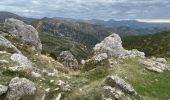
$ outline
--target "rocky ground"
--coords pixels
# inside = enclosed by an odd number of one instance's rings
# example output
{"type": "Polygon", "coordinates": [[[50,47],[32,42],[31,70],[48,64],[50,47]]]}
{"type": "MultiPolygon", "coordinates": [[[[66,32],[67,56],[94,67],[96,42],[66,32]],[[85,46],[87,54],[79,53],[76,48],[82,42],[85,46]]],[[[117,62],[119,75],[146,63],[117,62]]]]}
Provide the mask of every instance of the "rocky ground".
{"type": "Polygon", "coordinates": [[[146,58],[144,53],[137,50],[126,50],[122,47],[122,43],[121,39],[118,35],[114,33],[106,38],[100,43],[96,44],[93,50],[94,54],[92,54],[87,60],[83,60],[80,64],[70,51],[65,51],[61,52],[57,60],[55,60],[47,54],[46,55],[40,54],[42,47],[41,42],[39,38],[38,33],[35,28],[22,22],[18,20],[12,19],[7,19],[4,24],[3,29],[4,30],[0,30],[0,100],[118,100],[166,100],[170,99],[170,91],[169,79],[170,75],[169,68],[169,59],[159,58],[146,58]]]}

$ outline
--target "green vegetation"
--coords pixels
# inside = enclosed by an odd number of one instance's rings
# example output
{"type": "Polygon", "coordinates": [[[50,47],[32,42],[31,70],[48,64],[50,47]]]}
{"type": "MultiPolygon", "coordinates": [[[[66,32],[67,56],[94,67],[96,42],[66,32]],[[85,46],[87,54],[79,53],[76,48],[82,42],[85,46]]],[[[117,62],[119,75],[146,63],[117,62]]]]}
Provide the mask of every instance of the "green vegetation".
{"type": "Polygon", "coordinates": [[[56,60],[57,58],[57,56],[63,51],[67,51],[67,50],[71,52],[79,61],[80,63],[81,59],[86,59],[90,50],[89,48],[84,45],[77,42],[71,41],[70,39],[62,37],[58,37],[52,36],[46,33],[40,33],[40,38],[43,45],[43,49],[42,53],[44,54],[49,53],[51,57],[55,58],[56,60]]]}
{"type": "Polygon", "coordinates": [[[122,39],[123,43],[123,46],[127,49],[139,49],[137,50],[145,52],[146,56],[155,56],[166,57],[170,57],[170,31],[165,31],[163,32],[157,33],[157,34],[142,36],[131,36],[125,37],[122,39]]]}

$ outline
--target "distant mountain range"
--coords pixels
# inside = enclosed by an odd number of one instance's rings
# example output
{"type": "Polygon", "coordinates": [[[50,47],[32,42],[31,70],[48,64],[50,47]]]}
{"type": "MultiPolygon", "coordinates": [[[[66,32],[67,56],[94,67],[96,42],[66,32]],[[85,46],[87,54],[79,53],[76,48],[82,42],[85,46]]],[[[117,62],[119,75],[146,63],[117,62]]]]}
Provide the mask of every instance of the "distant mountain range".
{"type": "Polygon", "coordinates": [[[141,28],[156,27],[170,27],[170,23],[152,23],[140,22],[136,20],[123,20],[117,21],[112,19],[108,21],[100,20],[99,20],[94,19],[90,20],[87,22],[99,25],[103,25],[109,27],[119,27],[124,26],[133,28],[137,28],[137,29],[141,28]]]}
{"type": "Polygon", "coordinates": [[[135,35],[142,35],[153,34],[158,32],[170,30],[170,23],[147,23],[139,22],[135,20],[125,20],[119,21],[111,20],[107,21],[92,19],[94,20],[86,20],[67,18],[63,18],[59,17],[51,18],[45,17],[41,19],[30,18],[22,17],[12,13],[8,12],[0,12],[0,21],[2,22],[7,18],[13,18],[21,20],[34,26],[40,33],[44,33],[44,32],[52,36],[65,38],[82,44],[88,46],[93,46],[97,43],[104,39],[104,38],[112,33],[116,33],[120,35],[122,37],[135,35]]]}

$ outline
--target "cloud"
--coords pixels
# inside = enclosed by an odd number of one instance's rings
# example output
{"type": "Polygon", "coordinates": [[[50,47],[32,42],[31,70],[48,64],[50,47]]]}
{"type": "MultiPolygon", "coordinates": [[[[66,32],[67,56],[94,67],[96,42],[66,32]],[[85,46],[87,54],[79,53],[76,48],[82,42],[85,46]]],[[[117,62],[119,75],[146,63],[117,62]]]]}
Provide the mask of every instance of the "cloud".
{"type": "Polygon", "coordinates": [[[44,16],[51,17],[67,17],[85,19],[166,19],[170,18],[170,13],[168,13],[170,8],[170,1],[166,0],[16,0],[1,0],[0,5],[0,10],[3,11],[9,11],[23,16],[32,17],[46,17],[44,16]]]}

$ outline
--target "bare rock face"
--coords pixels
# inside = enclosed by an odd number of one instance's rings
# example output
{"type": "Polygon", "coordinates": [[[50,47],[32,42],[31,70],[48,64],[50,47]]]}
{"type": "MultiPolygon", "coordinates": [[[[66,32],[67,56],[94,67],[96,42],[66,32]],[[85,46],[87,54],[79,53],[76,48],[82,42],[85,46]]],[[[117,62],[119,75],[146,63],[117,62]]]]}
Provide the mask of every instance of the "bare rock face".
{"type": "Polygon", "coordinates": [[[160,73],[160,72],[164,72],[165,70],[169,70],[170,68],[169,64],[167,63],[166,59],[162,58],[151,58],[153,59],[148,59],[144,60],[146,59],[140,60],[140,63],[144,65],[147,70],[160,73]]]}
{"type": "Polygon", "coordinates": [[[7,92],[8,88],[7,86],[1,85],[0,86],[0,96],[5,93],[7,92]]]}
{"type": "Polygon", "coordinates": [[[0,36],[0,46],[4,46],[4,47],[13,49],[14,50],[18,53],[21,53],[13,44],[1,35],[0,36]]]}
{"type": "Polygon", "coordinates": [[[108,57],[116,56],[114,57],[125,58],[139,57],[143,57],[141,58],[145,57],[145,54],[142,52],[137,51],[139,50],[125,50],[122,46],[122,42],[120,36],[114,33],[104,39],[101,43],[96,44],[94,48],[92,49],[95,51],[95,55],[102,54],[100,53],[105,53],[109,56],[108,57]]]}
{"type": "Polygon", "coordinates": [[[28,66],[32,67],[33,66],[32,62],[28,60],[28,58],[21,54],[16,53],[12,54],[11,59],[12,60],[17,62],[22,66],[28,66]]]}
{"type": "Polygon", "coordinates": [[[122,79],[117,76],[109,76],[108,78],[107,76],[106,83],[107,84],[112,87],[116,87],[121,89],[123,91],[129,94],[133,94],[131,95],[135,94],[136,96],[137,93],[131,85],[126,82],[122,79]]]}
{"type": "Polygon", "coordinates": [[[110,76],[106,78],[105,82],[106,86],[103,87],[104,91],[103,98],[103,100],[106,100],[110,98],[112,100],[112,98],[117,99],[119,99],[127,95],[124,94],[128,94],[133,96],[137,96],[137,93],[131,85],[126,82],[122,79],[117,76],[110,76]]]}
{"type": "Polygon", "coordinates": [[[72,55],[70,51],[65,51],[61,52],[58,58],[59,61],[63,63],[66,67],[69,67],[75,69],[79,67],[77,59],[72,55]]]}
{"type": "Polygon", "coordinates": [[[28,74],[30,71],[30,74],[33,68],[33,63],[29,60],[28,59],[28,58],[21,54],[15,53],[13,54],[12,55],[10,59],[18,63],[19,64],[21,64],[19,66],[15,66],[7,68],[11,71],[16,72],[22,72],[26,71],[28,74]]]}
{"type": "Polygon", "coordinates": [[[34,47],[35,45],[35,48],[38,54],[39,52],[40,54],[42,47],[42,45],[40,40],[39,37],[37,30],[32,26],[30,25],[28,25],[21,21],[16,19],[10,18],[11,19],[6,19],[4,23],[4,26],[8,32],[12,35],[20,38],[25,41],[31,43],[34,47]]]}
{"type": "Polygon", "coordinates": [[[17,100],[21,98],[23,96],[30,96],[35,94],[36,88],[34,84],[34,83],[29,80],[25,78],[22,78],[16,77],[12,79],[9,84],[9,90],[8,88],[7,98],[10,100],[17,100]]]}
{"type": "Polygon", "coordinates": [[[106,53],[103,53],[99,54],[95,56],[92,58],[95,62],[99,62],[103,60],[108,58],[107,54],[106,53]]]}

